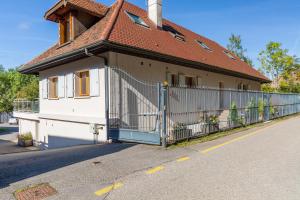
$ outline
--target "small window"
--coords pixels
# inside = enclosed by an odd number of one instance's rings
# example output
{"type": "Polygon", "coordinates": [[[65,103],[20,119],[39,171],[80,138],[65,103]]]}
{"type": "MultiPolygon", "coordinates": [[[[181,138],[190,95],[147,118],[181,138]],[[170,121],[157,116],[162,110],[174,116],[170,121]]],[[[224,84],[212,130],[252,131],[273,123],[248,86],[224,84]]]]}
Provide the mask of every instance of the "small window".
{"type": "Polygon", "coordinates": [[[57,99],[58,97],[58,77],[53,77],[49,78],[49,99],[57,99]]]}
{"type": "Polygon", "coordinates": [[[149,28],[149,27],[142,18],[138,16],[133,14],[126,11],[127,14],[134,23],[141,25],[145,27],[149,28]]]}
{"type": "Polygon", "coordinates": [[[71,13],[67,14],[66,14],[64,18],[60,20],[60,43],[61,45],[70,41],[71,41],[71,23],[72,17],[71,13]]]}
{"type": "Polygon", "coordinates": [[[194,88],[197,87],[197,81],[196,77],[185,77],[185,83],[186,87],[190,88],[194,88]]]}
{"type": "Polygon", "coordinates": [[[224,52],[230,59],[235,60],[237,59],[228,51],[224,51],[224,52]]]}
{"type": "Polygon", "coordinates": [[[175,38],[182,41],[185,41],[185,36],[181,33],[172,27],[168,25],[164,25],[163,28],[163,30],[167,31],[175,38]]]}
{"type": "Polygon", "coordinates": [[[239,90],[243,90],[243,85],[244,84],[240,83],[239,82],[237,90],[238,89],[239,90]]]}
{"type": "Polygon", "coordinates": [[[77,72],[76,75],[75,86],[76,92],[75,90],[76,96],[82,97],[86,96],[90,96],[90,76],[89,71],[80,71],[82,72],[77,72]]]}
{"type": "Polygon", "coordinates": [[[178,86],[178,75],[172,74],[171,77],[171,86],[178,86]]]}
{"type": "Polygon", "coordinates": [[[203,48],[209,51],[212,51],[212,49],[207,46],[204,42],[197,40],[197,43],[203,48]]]}

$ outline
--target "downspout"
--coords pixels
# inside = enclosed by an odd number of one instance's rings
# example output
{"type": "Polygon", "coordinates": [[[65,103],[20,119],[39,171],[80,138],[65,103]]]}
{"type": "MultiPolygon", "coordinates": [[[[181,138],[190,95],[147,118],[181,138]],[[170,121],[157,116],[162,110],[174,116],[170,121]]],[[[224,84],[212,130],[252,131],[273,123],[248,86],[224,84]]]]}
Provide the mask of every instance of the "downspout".
{"type": "Polygon", "coordinates": [[[105,71],[105,111],[106,129],[106,139],[109,140],[109,78],[108,63],[108,59],[104,56],[96,55],[92,53],[89,52],[87,48],[85,48],[85,54],[90,57],[96,57],[104,59],[105,71]]]}

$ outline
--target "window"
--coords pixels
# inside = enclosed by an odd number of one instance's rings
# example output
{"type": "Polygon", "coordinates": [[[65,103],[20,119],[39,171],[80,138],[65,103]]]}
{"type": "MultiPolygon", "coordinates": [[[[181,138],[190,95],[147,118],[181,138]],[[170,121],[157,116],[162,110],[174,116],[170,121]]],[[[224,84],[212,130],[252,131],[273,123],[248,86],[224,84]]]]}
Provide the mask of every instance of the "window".
{"type": "Polygon", "coordinates": [[[69,42],[71,39],[72,26],[71,24],[72,20],[72,16],[70,12],[69,14],[65,15],[65,17],[61,19],[59,25],[60,23],[60,44],[63,44],[69,42]]]}
{"type": "Polygon", "coordinates": [[[138,16],[133,14],[126,11],[126,13],[133,22],[142,26],[149,28],[149,27],[144,21],[141,17],[138,16]]]}
{"type": "Polygon", "coordinates": [[[77,97],[91,96],[90,95],[90,76],[89,71],[81,71],[76,73],[75,86],[76,91],[75,92],[77,97]]]}
{"type": "Polygon", "coordinates": [[[196,42],[203,48],[209,51],[213,51],[203,42],[198,40],[196,42]]]}
{"type": "Polygon", "coordinates": [[[53,77],[49,78],[49,99],[57,99],[58,97],[58,77],[53,77]]]}
{"type": "Polygon", "coordinates": [[[194,77],[185,77],[185,83],[186,87],[191,88],[195,88],[197,85],[197,79],[194,77]]]}
{"type": "Polygon", "coordinates": [[[236,60],[234,56],[228,51],[224,51],[224,52],[230,59],[235,60],[236,60]]]}
{"type": "Polygon", "coordinates": [[[171,86],[177,86],[178,84],[178,75],[172,74],[171,77],[171,86]]]}
{"type": "Polygon", "coordinates": [[[163,28],[163,30],[167,31],[175,38],[182,41],[185,41],[185,36],[181,33],[172,27],[168,25],[164,25],[163,28]]]}

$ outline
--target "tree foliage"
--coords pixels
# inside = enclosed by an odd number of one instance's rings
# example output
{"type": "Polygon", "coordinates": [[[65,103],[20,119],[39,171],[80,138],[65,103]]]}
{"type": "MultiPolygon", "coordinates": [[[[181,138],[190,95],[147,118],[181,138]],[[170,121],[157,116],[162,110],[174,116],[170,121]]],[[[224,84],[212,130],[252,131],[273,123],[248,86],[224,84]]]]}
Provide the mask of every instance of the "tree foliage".
{"type": "Polygon", "coordinates": [[[249,64],[251,66],[253,66],[253,63],[251,59],[245,55],[247,51],[242,45],[242,40],[240,35],[236,35],[232,34],[229,39],[229,44],[227,46],[228,50],[230,50],[232,52],[245,62],[249,64]]]}
{"type": "Polygon", "coordinates": [[[265,75],[269,76],[273,80],[277,82],[280,76],[285,74],[292,70],[295,66],[295,57],[293,56],[288,55],[288,50],[282,48],[282,44],[277,42],[270,42],[266,45],[266,49],[260,52],[259,57],[259,61],[261,62],[261,66],[260,71],[262,71],[265,75]]]}
{"type": "Polygon", "coordinates": [[[16,69],[3,70],[2,71],[0,67],[0,112],[11,112],[13,109],[13,103],[16,98],[19,98],[31,100],[38,98],[39,93],[38,86],[38,79],[36,76],[30,75],[24,75],[19,73],[16,69]]]}
{"type": "Polygon", "coordinates": [[[300,93],[299,75],[299,71],[300,67],[299,60],[296,56],[289,55],[288,50],[283,48],[281,43],[275,42],[270,42],[266,45],[266,49],[260,52],[259,57],[259,61],[261,62],[261,66],[260,71],[273,80],[273,84],[267,84],[262,87],[263,91],[268,91],[289,92],[295,92],[300,93]]]}

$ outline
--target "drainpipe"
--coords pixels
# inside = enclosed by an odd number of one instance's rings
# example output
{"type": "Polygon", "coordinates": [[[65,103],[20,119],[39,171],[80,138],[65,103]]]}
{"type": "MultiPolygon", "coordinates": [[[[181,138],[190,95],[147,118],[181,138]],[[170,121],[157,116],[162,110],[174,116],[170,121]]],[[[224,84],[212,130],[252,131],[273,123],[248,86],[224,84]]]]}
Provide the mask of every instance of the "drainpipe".
{"type": "Polygon", "coordinates": [[[89,52],[87,48],[85,48],[85,54],[90,57],[96,57],[104,59],[105,71],[105,111],[106,125],[106,129],[107,141],[109,138],[109,86],[108,81],[109,83],[108,66],[108,59],[106,57],[97,55],[94,54],[89,52]]]}

